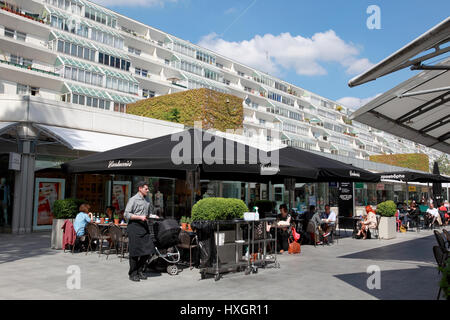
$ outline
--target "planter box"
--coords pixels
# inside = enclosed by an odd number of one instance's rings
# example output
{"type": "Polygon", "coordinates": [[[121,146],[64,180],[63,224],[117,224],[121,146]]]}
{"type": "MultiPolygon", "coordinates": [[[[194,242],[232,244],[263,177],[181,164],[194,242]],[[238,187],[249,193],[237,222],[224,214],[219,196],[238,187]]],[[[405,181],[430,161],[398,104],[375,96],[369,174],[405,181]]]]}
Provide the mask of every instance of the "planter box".
{"type": "Polygon", "coordinates": [[[380,221],[379,230],[379,237],[382,239],[392,239],[396,238],[396,220],[395,216],[393,217],[381,217],[380,221]]]}
{"type": "MultiPolygon", "coordinates": [[[[215,232],[214,234],[217,247],[219,254],[219,258],[222,263],[233,263],[236,261],[235,236],[236,230],[230,230],[228,231],[220,231],[219,233],[215,232]]],[[[243,246],[238,244],[238,258],[241,259],[243,252],[243,246]]]]}
{"type": "Polygon", "coordinates": [[[52,229],[51,238],[51,247],[52,249],[61,250],[62,248],[63,233],[62,226],[63,226],[65,221],[70,220],[73,224],[74,220],[75,219],[53,219],[52,229]]]}

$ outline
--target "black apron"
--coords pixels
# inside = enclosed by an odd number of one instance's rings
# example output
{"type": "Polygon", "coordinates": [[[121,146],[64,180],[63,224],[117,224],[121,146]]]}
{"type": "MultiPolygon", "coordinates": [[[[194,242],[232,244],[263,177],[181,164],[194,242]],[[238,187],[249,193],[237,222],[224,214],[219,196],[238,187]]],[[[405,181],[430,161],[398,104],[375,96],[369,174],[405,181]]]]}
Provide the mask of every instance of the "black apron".
{"type": "Polygon", "coordinates": [[[132,257],[151,255],[155,254],[155,248],[150,232],[147,222],[134,220],[130,220],[128,224],[127,228],[129,243],[129,256],[132,257]]]}

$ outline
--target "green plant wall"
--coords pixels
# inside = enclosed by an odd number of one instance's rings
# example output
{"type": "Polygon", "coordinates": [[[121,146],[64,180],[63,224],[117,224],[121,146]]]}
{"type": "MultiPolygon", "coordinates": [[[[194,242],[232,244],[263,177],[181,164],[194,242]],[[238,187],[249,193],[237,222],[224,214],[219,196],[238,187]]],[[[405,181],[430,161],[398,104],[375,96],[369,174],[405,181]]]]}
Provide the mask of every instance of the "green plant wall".
{"type": "Polygon", "coordinates": [[[127,105],[127,113],[135,115],[142,116],[179,123],[193,127],[195,121],[201,121],[204,129],[208,129],[213,128],[222,131],[229,129],[240,129],[243,125],[243,99],[229,94],[222,93],[208,89],[195,89],[176,93],[155,97],[139,101],[133,104],[127,105]]]}
{"type": "Polygon", "coordinates": [[[427,155],[423,154],[394,154],[392,155],[374,155],[370,156],[370,161],[372,161],[380,163],[384,163],[390,165],[402,167],[429,172],[429,159],[427,155]]]}

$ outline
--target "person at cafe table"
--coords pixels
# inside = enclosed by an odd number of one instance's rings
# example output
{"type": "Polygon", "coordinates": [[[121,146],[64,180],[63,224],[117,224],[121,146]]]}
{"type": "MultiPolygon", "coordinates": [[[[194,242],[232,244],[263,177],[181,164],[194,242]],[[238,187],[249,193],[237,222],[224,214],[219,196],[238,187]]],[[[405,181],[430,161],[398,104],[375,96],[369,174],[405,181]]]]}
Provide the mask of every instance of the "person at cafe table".
{"type": "Polygon", "coordinates": [[[323,224],[323,229],[325,232],[326,233],[322,236],[324,237],[328,237],[330,234],[336,222],[336,215],[334,211],[331,211],[331,208],[329,204],[325,205],[325,212],[326,218],[323,218],[321,219],[323,224]]]}
{"type": "Polygon", "coordinates": [[[280,248],[280,253],[284,253],[283,252],[288,250],[289,246],[288,240],[289,236],[289,229],[291,221],[291,216],[288,212],[287,205],[285,204],[281,204],[279,208],[280,209],[280,213],[277,218],[278,230],[277,228],[278,236],[277,234],[278,246],[279,250],[280,248]]]}
{"type": "Polygon", "coordinates": [[[114,222],[114,219],[115,207],[111,206],[108,206],[106,209],[106,218],[108,218],[108,222],[110,223],[114,222]]]}
{"type": "Polygon", "coordinates": [[[85,234],[85,226],[93,220],[93,215],[90,211],[90,207],[88,203],[84,203],[80,205],[79,210],[80,211],[77,215],[75,219],[73,224],[74,228],[76,234],[75,249],[78,253],[82,246],[87,246],[87,244],[88,240],[86,236],[83,242],[82,238],[85,234]]]}
{"type": "Polygon", "coordinates": [[[367,233],[368,229],[372,229],[376,228],[377,224],[377,221],[375,212],[371,206],[367,204],[366,209],[366,213],[367,213],[363,221],[360,222],[361,226],[361,228],[357,234],[357,238],[358,237],[362,234],[364,239],[368,238],[367,237],[367,233]]]}

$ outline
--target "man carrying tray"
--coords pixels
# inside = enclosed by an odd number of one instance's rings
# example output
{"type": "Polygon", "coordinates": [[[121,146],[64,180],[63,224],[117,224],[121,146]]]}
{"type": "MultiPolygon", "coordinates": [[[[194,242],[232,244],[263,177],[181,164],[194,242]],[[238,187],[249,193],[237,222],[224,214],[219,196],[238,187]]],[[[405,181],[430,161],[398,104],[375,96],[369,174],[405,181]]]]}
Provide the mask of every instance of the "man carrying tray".
{"type": "Polygon", "coordinates": [[[153,210],[152,202],[147,197],[149,190],[148,183],[144,182],[139,182],[137,186],[138,188],[138,193],[129,200],[125,209],[124,216],[128,224],[127,228],[129,243],[129,261],[130,265],[129,274],[129,279],[132,281],[146,280],[147,278],[144,273],[146,261],[155,253],[155,247],[152,239],[147,221],[148,217],[158,217],[152,214],[153,210]]]}

